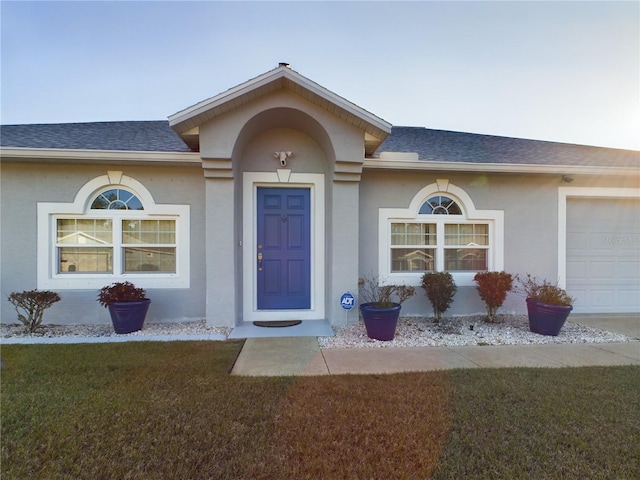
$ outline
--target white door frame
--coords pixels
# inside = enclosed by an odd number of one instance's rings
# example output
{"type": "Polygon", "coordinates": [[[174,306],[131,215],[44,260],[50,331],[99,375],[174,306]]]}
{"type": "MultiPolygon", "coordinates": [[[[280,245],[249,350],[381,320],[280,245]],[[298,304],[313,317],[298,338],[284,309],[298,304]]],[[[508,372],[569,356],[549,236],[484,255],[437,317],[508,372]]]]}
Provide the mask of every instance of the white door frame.
{"type": "Polygon", "coordinates": [[[324,174],[293,173],[287,169],[280,169],[275,172],[244,172],[243,177],[243,222],[242,243],[243,301],[243,321],[296,320],[325,320],[325,201],[324,174]],[[259,186],[280,187],[310,187],[311,241],[311,286],[311,305],[309,309],[275,310],[257,310],[257,272],[255,267],[257,251],[257,190],[259,186]]]}

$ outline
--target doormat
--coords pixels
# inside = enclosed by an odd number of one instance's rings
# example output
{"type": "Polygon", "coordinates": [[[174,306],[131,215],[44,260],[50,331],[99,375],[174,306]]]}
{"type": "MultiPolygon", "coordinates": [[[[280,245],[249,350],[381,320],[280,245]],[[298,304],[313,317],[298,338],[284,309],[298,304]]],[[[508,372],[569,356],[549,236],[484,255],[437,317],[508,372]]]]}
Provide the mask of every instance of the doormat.
{"type": "Polygon", "coordinates": [[[260,327],[287,327],[297,325],[301,323],[301,320],[295,320],[291,321],[254,321],[253,324],[260,327]]]}

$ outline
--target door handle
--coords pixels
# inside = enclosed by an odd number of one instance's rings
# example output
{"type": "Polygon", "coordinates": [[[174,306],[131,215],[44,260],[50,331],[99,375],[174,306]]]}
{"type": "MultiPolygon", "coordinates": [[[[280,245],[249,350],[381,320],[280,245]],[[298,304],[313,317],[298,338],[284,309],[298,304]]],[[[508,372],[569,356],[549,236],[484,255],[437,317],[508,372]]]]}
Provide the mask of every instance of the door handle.
{"type": "Polygon", "coordinates": [[[258,263],[258,271],[262,271],[262,264],[263,256],[262,252],[259,252],[257,257],[258,263]]]}

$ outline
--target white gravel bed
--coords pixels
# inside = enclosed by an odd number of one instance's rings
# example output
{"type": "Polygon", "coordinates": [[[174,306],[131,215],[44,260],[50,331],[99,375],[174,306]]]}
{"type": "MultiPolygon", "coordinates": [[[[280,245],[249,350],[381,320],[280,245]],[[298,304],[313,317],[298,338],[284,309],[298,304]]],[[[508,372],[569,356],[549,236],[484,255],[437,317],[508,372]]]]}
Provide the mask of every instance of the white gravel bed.
{"type": "Polygon", "coordinates": [[[395,338],[390,341],[381,341],[368,338],[363,324],[343,327],[334,327],[335,337],[319,337],[320,347],[324,349],[335,348],[373,348],[396,347],[447,346],[500,345],[570,343],[574,344],[623,342],[634,341],[629,336],[566,321],[558,336],[540,335],[529,331],[528,319],[526,315],[498,315],[498,323],[486,323],[483,316],[473,316],[445,318],[438,324],[433,323],[433,318],[401,317],[398,322],[395,338]]]}
{"type": "MultiPolygon", "coordinates": [[[[567,321],[557,337],[536,334],[530,332],[526,315],[498,315],[499,322],[494,324],[486,323],[483,316],[469,316],[443,319],[440,324],[435,324],[431,318],[404,317],[399,319],[395,338],[391,341],[381,341],[368,339],[363,323],[344,327],[334,327],[335,337],[318,337],[319,344],[322,349],[339,348],[370,348],[395,347],[487,345],[544,344],[555,343],[606,343],[635,341],[628,336],[578,324],[567,321]]],[[[204,320],[179,323],[146,323],[142,330],[129,334],[116,334],[110,324],[96,325],[56,325],[44,324],[35,334],[25,334],[21,324],[0,324],[0,338],[18,341],[22,340],[35,343],[39,340],[60,339],[71,341],[82,338],[95,341],[154,340],[181,340],[198,339],[225,340],[231,331],[230,327],[215,327],[207,326],[204,320]]]]}
{"type": "Polygon", "coordinates": [[[209,339],[226,340],[232,328],[224,327],[215,327],[207,326],[205,320],[176,323],[145,323],[142,330],[126,334],[116,334],[111,324],[89,325],[85,324],[79,325],[65,325],[43,324],[32,334],[24,333],[24,327],[20,324],[0,324],[0,339],[10,339],[39,340],[67,338],[72,339],[99,339],[106,340],[110,339],[123,341],[127,340],[146,339],[186,340],[190,338],[199,339],[209,339]]]}

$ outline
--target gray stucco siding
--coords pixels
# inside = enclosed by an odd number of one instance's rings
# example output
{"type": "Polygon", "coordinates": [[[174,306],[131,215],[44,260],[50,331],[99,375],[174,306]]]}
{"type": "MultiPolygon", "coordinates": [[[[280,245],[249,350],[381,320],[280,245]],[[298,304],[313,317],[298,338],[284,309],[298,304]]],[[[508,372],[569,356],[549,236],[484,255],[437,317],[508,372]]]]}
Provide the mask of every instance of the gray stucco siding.
{"type": "MultiPolygon", "coordinates": [[[[157,204],[178,204],[190,206],[190,289],[148,289],[147,294],[153,301],[146,321],[174,320],[204,318],[204,303],[205,275],[203,259],[205,255],[204,230],[204,181],[201,168],[190,167],[105,165],[81,165],[38,163],[19,163],[3,162],[1,185],[2,240],[0,249],[2,262],[1,281],[3,299],[0,303],[1,321],[5,323],[17,322],[16,312],[6,298],[11,292],[35,289],[37,285],[37,257],[49,252],[37,252],[37,202],[71,203],[82,186],[93,179],[106,174],[107,170],[116,170],[142,183],[149,191],[157,204]]],[[[111,322],[107,311],[96,302],[97,289],[83,290],[51,289],[59,292],[63,299],[45,312],[45,323],[73,324],[77,323],[98,324],[111,322]]]]}
{"type": "MultiPolygon", "coordinates": [[[[489,224],[488,269],[536,276],[563,283],[567,281],[567,227],[571,224],[573,239],[587,229],[575,229],[576,213],[565,207],[577,197],[589,199],[589,208],[604,209],[597,199],[612,197],[637,198],[640,187],[638,152],[391,125],[280,64],[278,68],[169,117],[169,122],[111,122],[76,124],[10,126],[2,129],[0,272],[0,321],[14,323],[17,315],[5,297],[11,293],[40,287],[60,291],[63,299],[46,312],[45,322],[109,324],[109,314],[95,301],[100,286],[126,278],[146,288],[152,301],[148,322],[205,319],[208,325],[232,326],[256,320],[326,320],[337,326],[346,320],[338,301],[344,291],[358,291],[358,277],[396,268],[391,278],[419,285],[422,272],[408,268],[426,268],[418,260],[433,255],[437,264],[455,261],[461,266],[479,268],[465,260],[482,261],[485,230],[478,226],[473,240],[457,236],[458,246],[444,245],[447,219],[438,214],[435,228],[437,244],[431,252],[417,244],[390,260],[387,222],[396,215],[411,222],[425,196],[447,191],[472,210],[471,222],[489,224]],[[259,308],[264,277],[256,262],[263,210],[259,187],[309,188],[310,204],[303,217],[309,220],[309,260],[302,262],[310,272],[308,309],[294,308],[293,295],[283,294],[282,309],[259,308]],[[98,212],[88,228],[69,228],[62,239],[54,239],[52,216],[60,214],[75,217],[97,189],[120,183],[140,192],[141,200],[155,204],[143,217],[176,218],[176,273],[148,272],[149,267],[128,264],[131,248],[142,254],[138,239],[124,234],[137,219],[109,211],[98,212]],[[114,275],[89,273],[110,268],[94,265],[99,254],[111,255],[114,275]],[[274,152],[293,152],[283,169],[274,152]],[[67,243],[58,262],[52,242],[67,243]],[[95,248],[104,234],[105,249],[95,248]]],[[[459,289],[448,316],[483,313],[485,308],[476,292],[471,271],[455,272],[459,289]]],[[[403,315],[422,316],[433,313],[421,287],[403,308],[403,315]]],[[[511,293],[503,308],[507,312],[525,312],[525,299],[511,293]]],[[[158,238],[145,245],[173,249],[158,238]]],[[[276,284],[288,284],[285,274],[276,284]]],[[[625,208],[624,218],[635,213],[625,208]]]]}
{"type": "MultiPolygon", "coordinates": [[[[559,175],[464,174],[441,172],[398,172],[364,171],[360,191],[360,271],[360,275],[378,272],[378,209],[391,207],[407,208],[415,195],[424,187],[441,179],[448,179],[450,183],[462,189],[469,195],[478,210],[502,210],[504,214],[504,270],[513,274],[530,274],[556,282],[558,277],[558,187],[563,186],[559,175]]],[[[459,287],[454,302],[446,315],[460,315],[484,312],[484,306],[473,287],[459,287]]],[[[571,186],[637,187],[637,179],[613,177],[578,177],[571,186]]],[[[403,306],[403,313],[409,315],[432,315],[431,307],[422,289],[418,289],[417,295],[403,306]]],[[[526,310],[524,299],[511,293],[504,305],[504,311],[522,312],[526,310]]]]}

